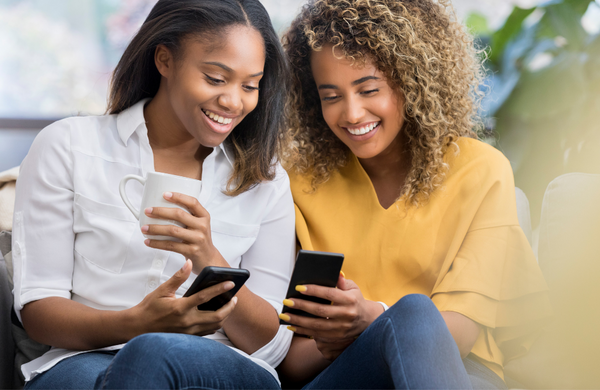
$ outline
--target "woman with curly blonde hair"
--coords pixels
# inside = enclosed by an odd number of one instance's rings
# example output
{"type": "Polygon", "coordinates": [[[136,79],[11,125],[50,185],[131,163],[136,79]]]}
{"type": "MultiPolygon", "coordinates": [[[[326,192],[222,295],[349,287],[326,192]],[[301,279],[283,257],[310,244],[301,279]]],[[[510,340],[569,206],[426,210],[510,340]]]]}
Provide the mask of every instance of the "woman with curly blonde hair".
{"type": "Polygon", "coordinates": [[[480,97],[481,68],[471,37],[456,19],[448,0],[309,0],[283,39],[293,75],[288,111],[291,126],[287,134],[289,148],[285,157],[296,207],[296,234],[302,249],[345,253],[345,262],[336,289],[313,285],[295,287],[304,294],[333,301],[330,306],[299,299],[286,299],[283,304],[314,315],[280,314],[295,334],[291,349],[279,370],[290,385],[310,382],[306,388],[505,388],[503,364],[526,351],[541,323],[550,316],[546,285],[517,217],[513,177],[510,164],[501,153],[477,139],[480,122],[477,113],[480,97]]]}

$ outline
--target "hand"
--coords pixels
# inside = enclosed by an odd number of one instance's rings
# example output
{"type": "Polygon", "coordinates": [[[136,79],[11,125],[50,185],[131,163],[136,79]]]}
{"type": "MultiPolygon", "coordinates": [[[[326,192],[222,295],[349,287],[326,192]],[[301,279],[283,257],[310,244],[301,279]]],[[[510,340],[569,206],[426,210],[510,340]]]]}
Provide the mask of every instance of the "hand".
{"type": "Polygon", "coordinates": [[[353,281],[346,279],[340,275],[336,289],[315,285],[305,285],[306,290],[298,289],[302,294],[319,297],[332,301],[333,305],[326,305],[299,299],[291,299],[283,301],[285,305],[316,315],[319,318],[313,318],[296,315],[283,314],[290,319],[283,318],[292,325],[295,333],[313,337],[324,357],[330,360],[335,358],[383,312],[382,306],[376,302],[365,300],[359,288],[353,281]]]}
{"type": "Polygon", "coordinates": [[[187,259],[192,260],[194,272],[198,274],[206,265],[229,266],[220,254],[213,244],[211,236],[210,216],[206,209],[202,206],[196,198],[184,194],[167,192],[163,195],[166,200],[186,208],[189,213],[181,209],[164,207],[147,208],[145,212],[149,217],[176,221],[182,223],[186,228],[173,225],[146,225],[142,227],[142,233],[150,235],[160,235],[173,237],[183,241],[179,242],[164,240],[155,240],[149,239],[144,242],[150,247],[180,253],[187,259]]]}
{"type": "Polygon", "coordinates": [[[184,266],[168,280],[143,299],[141,303],[130,310],[140,311],[133,317],[140,319],[142,325],[139,334],[153,332],[165,332],[204,335],[211,334],[222,328],[225,321],[236,305],[237,297],[233,297],[232,300],[216,311],[197,311],[197,306],[234,287],[233,282],[224,282],[205,289],[189,297],[176,298],[175,292],[189,277],[192,267],[191,261],[187,260],[184,266]]]}

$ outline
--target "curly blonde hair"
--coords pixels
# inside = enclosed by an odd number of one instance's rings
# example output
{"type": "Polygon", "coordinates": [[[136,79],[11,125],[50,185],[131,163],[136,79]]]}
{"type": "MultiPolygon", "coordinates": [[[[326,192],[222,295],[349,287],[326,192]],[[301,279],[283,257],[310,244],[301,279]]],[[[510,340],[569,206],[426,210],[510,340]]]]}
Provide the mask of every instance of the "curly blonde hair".
{"type": "Polygon", "coordinates": [[[291,126],[285,135],[289,146],[284,159],[287,168],[312,177],[312,189],[328,180],[333,172],[346,164],[351,152],[329,129],[323,118],[319,96],[311,71],[310,60],[311,52],[320,50],[329,43],[346,58],[360,64],[370,61],[385,75],[390,86],[404,96],[404,131],[408,136],[412,165],[399,196],[406,196],[406,204],[416,206],[428,200],[433,191],[442,184],[448,167],[443,158],[449,147],[461,136],[476,138],[482,126],[477,111],[482,95],[479,89],[483,71],[472,38],[456,18],[448,0],[309,0],[283,37],[283,44],[291,64],[292,83],[287,111],[291,126]]]}

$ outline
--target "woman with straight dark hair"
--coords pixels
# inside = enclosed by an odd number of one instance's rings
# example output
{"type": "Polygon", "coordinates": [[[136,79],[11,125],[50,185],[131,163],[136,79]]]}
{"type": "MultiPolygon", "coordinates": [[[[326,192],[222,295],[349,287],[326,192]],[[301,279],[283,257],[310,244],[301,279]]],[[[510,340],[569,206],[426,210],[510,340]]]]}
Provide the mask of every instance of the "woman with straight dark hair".
{"type": "MultiPolygon", "coordinates": [[[[277,316],[289,281],[295,248],[293,204],[286,173],[277,162],[288,66],[268,14],[258,0],[159,0],[124,53],[113,75],[107,116],[69,118],[55,123],[40,132],[22,166],[17,189],[13,243],[15,250],[15,311],[31,338],[52,347],[45,355],[22,366],[27,388],[279,388],[275,369],[288,350],[292,334],[280,328],[277,316]],[[143,210],[148,217],[179,222],[182,226],[150,224],[140,227],[119,196],[119,183],[128,173],[143,176],[157,171],[202,181],[198,198],[174,192],[164,192],[164,199],[185,209],[152,207],[143,210]],[[234,287],[231,281],[217,284],[189,297],[181,297],[206,265],[248,269],[252,275],[231,301],[216,311],[199,311],[197,306],[234,287]],[[174,240],[144,239],[143,235],[170,237],[174,240]]],[[[135,204],[140,202],[143,188],[130,186],[127,191],[135,204]]]]}

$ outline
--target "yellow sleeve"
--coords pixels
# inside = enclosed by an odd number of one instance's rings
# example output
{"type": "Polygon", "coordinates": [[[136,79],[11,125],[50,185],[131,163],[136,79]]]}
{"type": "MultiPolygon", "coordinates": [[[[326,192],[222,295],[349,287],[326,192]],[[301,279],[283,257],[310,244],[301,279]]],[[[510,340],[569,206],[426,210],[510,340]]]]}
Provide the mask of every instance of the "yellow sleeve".
{"type": "Polygon", "coordinates": [[[503,156],[488,152],[477,163],[477,171],[464,176],[465,180],[478,180],[481,193],[474,205],[476,209],[472,220],[459,222],[469,224],[468,230],[446,273],[440,275],[431,295],[433,301],[440,311],[451,311],[460,313],[483,325],[484,329],[473,351],[483,359],[501,364],[526,352],[536,336],[539,329],[552,316],[546,284],[531,248],[518,223],[513,176],[509,163],[503,156]]]}

